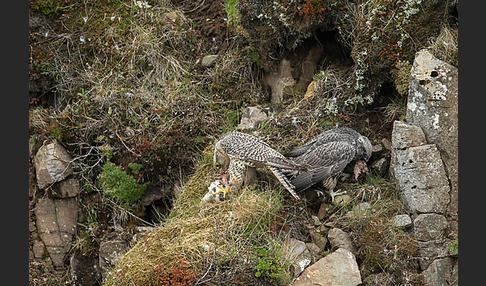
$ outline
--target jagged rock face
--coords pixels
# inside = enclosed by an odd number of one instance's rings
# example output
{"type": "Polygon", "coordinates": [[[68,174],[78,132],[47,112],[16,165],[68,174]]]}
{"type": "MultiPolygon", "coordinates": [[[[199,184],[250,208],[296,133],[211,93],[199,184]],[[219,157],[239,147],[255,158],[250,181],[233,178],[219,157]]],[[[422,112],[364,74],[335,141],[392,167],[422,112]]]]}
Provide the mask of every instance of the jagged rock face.
{"type": "Polygon", "coordinates": [[[428,50],[422,50],[417,53],[411,72],[407,110],[407,122],[422,128],[428,143],[435,144],[440,152],[452,188],[451,197],[451,203],[449,207],[449,213],[457,221],[458,167],[458,69],[453,66],[435,58],[428,50]]]}
{"type": "Polygon", "coordinates": [[[307,268],[295,281],[293,285],[296,286],[318,285],[322,286],[345,285],[354,286],[362,283],[361,277],[355,256],[348,250],[340,248],[332,253],[320,259],[315,263],[307,268]]]}
{"type": "Polygon", "coordinates": [[[71,275],[73,278],[74,285],[85,286],[90,286],[99,285],[100,275],[100,270],[97,261],[96,257],[84,255],[76,252],[70,257],[71,275]]]}
{"type": "Polygon", "coordinates": [[[426,144],[426,140],[420,127],[409,125],[399,121],[395,121],[392,135],[392,154],[390,172],[396,182],[404,203],[411,213],[425,213],[432,212],[441,213],[445,211],[450,200],[449,195],[449,185],[443,164],[438,149],[432,144],[426,144]]]}
{"type": "Polygon", "coordinates": [[[128,243],[121,241],[117,240],[115,241],[105,241],[100,243],[99,254],[99,263],[102,273],[103,280],[105,279],[111,267],[113,267],[118,259],[124,254],[128,251],[128,243]]]}
{"type": "Polygon", "coordinates": [[[35,166],[37,183],[39,188],[43,189],[57,182],[59,182],[72,175],[73,171],[71,161],[71,157],[61,144],[55,140],[53,143],[49,143],[45,142],[38,150],[34,158],[34,162],[35,166]]]}
{"type": "Polygon", "coordinates": [[[36,224],[39,235],[46,247],[47,251],[49,254],[55,267],[62,267],[64,264],[64,258],[71,246],[72,242],[72,238],[76,231],[76,227],[78,215],[78,202],[75,198],[53,199],[46,196],[46,197],[39,199],[34,210],[36,218],[36,224]]]}
{"type": "Polygon", "coordinates": [[[426,285],[457,285],[456,255],[449,248],[457,237],[458,201],[458,188],[457,184],[458,164],[457,157],[458,149],[458,94],[457,83],[458,69],[437,59],[425,49],[417,53],[411,72],[410,85],[407,108],[407,123],[395,121],[392,135],[392,154],[390,171],[397,184],[405,204],[413,215],[414,234],[419,244],[417,256],[424,279],[426,285]]]}

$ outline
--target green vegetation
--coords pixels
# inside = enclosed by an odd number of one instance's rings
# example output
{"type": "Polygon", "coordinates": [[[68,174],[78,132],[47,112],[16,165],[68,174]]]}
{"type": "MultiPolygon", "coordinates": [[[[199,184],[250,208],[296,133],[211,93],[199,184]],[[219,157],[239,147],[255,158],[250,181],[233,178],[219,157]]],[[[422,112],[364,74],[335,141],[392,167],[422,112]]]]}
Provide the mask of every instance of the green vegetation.
{"type": "MultiPolygon", "coordinates": [[[[137,183],[137,180],[112,162],[109,161],[105,163],[99,176],[100,185],[104,193],[111,197],[116,198],[127,206],[139,200],[145,191],[149,182],[141,184],[137,183]]],[[[140,164],[131,163],[130,167],[133,173],[136,175],[141,168],[140,164]]]]}
{"type": "Polygon", "coordinates": [[[270,282],[275,283],[279,285],[287,285],[291,281],[291,277],[287,271],[289,266],[289,262],[285,260],[280,253],[278,247],[274,247],[276,248],[268,249],[264,248],[258,249],[258,253],[257,264],[255,267],[255,277],[260,278],[267,278],[270,282]]]}
{"type": "Polygon", "coordinates": [[[228,26],[232,27],[236,29],[240,26],[241,16],[241,15],[237,7],[239,0],[227,0],[225,4],[225,7],[228,20],[228,26]]]}

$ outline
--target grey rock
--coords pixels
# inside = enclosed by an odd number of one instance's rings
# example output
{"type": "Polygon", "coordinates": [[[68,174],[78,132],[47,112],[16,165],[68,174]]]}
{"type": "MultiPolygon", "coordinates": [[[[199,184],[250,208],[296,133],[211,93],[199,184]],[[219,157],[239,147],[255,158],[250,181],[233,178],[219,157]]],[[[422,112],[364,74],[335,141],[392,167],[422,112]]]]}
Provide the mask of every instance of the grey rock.
{"type": "Polygon", "coordinates": [[[245,130],[252,129],[258,126],[258,124],[266,121],[268,117],[266,113],[260,108],[258,106],[254,106],[252,107],[245,107],[242,112],[240,124],[237,126],[237,130],[245,130]]]}
{"type": "Polygon", "coordinates": [[[288,248],[292,257],[296,257],[304,252],[305,249],[306,251],[306,247],[305,242],[298,240],[294,238],[290,238],[286,243],[286,245],[288,248]]]}
{"type": "Polygon", "coordinates": [[[328,239],[332,248],[332,249],[336,249],[341,248],[346,249],[350,251],[355,255],[357,255],[357,250],[353,243],[349,234],[338,228],[333,228],[329,230],[328,235],[328,239]]]}
{"type": "Polygon", "coordinates": [[[311,264],[313,258],[311,252],[307,249],[303,249],[305,250],[301,253],[294,259],[293,260],[291,264],[293,269],[294,275],[297,276],[301,274],[309,264],[311,264]]]}
{"type": "Polygon", "coordinates": [[[29,159],[29,198],[33,198],[37,192],[36,176],[35,171],[33,164],[32,164],[29,159]]]}
{"type": "Polygon", "coordinates": [[[332,286],[340,285],[347,286],[353,286],[361,284],[362,282],[355,256],[348,250],[340,248],[332,253],[320,259],[315,263],[305,269],[303,273],[296,279],[293,285],[296,286],[309,286],[307,285],[332,286]]]}
{"type": "Polygon", "coordinates": [[[383,148],[381,144],[376,144],[372,146],[372,153],[371,157],[372,159],[380,157],[383,153],[383,148]]]}
{"type": "Polygon", "coordinates": [[[129,246],[127,242],[120,240],[116,240],[112,241],[105,241],[100,243],[99,252],[99,264],[101,271],[103,280],[105,279],[108,273],[106,272],[113,266],[114,266],[118,259],[124,254],[128,251],[129,246]]]}
{"type": "Polygon", "coordinates": [[[100,281],[101,275],[97,257],[93,257],[76,252],[70,257],[70,266],[71,276],[75,285],[84,286],[100,285],[100,281]]]}
{"type": "Polygon", "coordinates": [[[150,189],[148,189],[142,196],[140,199],[140,204],[144,206],[148,206],[153,203],[153,202],[161,199],[166,195],[163,191],[162,189],[154,188],[150,189]]]}
{"type": "Polygon", "coordinates": [[[383,157],[371,163],[370,167],[373,172],[379,176],[383,177],[384,176],[385,176],[388,170],[389,162],[388,158],[383,157]]]}
{"type": "Polygon", "coordinates": [[[74,198],[58,199],[54,199],[47,197],[45,197],[38,200],[37,204],[34,210],[36,218],[36,224],[39,235],[46,247],[48,253],[52,260],[54,266],[59,268],[64,265],[63,261],[71,246],[74,233],[75,235],[78,215],[78,201],[74,198]]]}
{"type": "Polygon", "coordinates": [[[38,240],[34,240],[33,243],[32,249],[34,258],[39,259],[45,258],[44,257],[45,253],[46,255],[45,247],[42,241],[38,240]]]}
{"type": "Polygon", "coordinates": [[[391,145],[392,151],[397,150],[403,150],[410,147],[414,147],[424,145],[428,144],[427,143],[425,135],[420,127],[408,124],[402,121],[395,121],[393,125],[392,136],[392,140],[391,145]]]}
{"type": "Polygon", "coordinates": [[[422,214],[418,215],[414,222],[414,233],[417,240],[422,241],[426,241],[438,239],[444,235],[445,230],[447,226],[447,222],[446,218],[442,215],[431,213],[429,214],[422,214]]]}
{"type": "Polygon", "coordinates": [[[434,57],[428,50],[424,49],[416,53],[411,73],[407,109],[407,122],[422,128],[428,143],[436,145],[441,154],[442,159],[451,184],[451,201],[448,212],[456,221],[457,219],[458,171],[458,70],[457,68],[434,57]]]}
{"type": "Polygon", "coordinates": [[[445,239],[441,238],[441,239],[426,241],[418,241],[419,249],[418,247],[417,256],[419,263],[420,269],[424,270],[428,268],[433,261],[438,258],[443,258],[449,256],[449,250],[446,243],[445,239]]]}
{"type": "Polygon", "coordinates": [[[458,259],[456,259],[455,264],[453,267],[450,280],[449,283],[450,286],[458,286],[458,259]]]}
{"type": "Polygon", "coordinates": [[[386,138],[382,138],[381,142],[384,148],[388,150],[391,150],[392,143],[386,138]]]}
{"type": "Polygon", "coordinates": [[[209,67],[214,65],[218,57],[218,55],[206,55],[208,56],[204,56],[201,62],[202,66],[205,67],[209,67]]]}
{"type": "Polygon", "coordinates": [[[52,143],[44,142],[37,152],[34,158],[34,163],[36,171],[36,177],[38,186],[41,190],[54,183],[62,181],[73,173],[73,170],[71,161],[71,157],[62,145],[57,140],[52,143]]]}
{"type": "Polygon", "coordinates": [[[432,212],[439,213],[443,213],[446,209],[450,201],[449,193],[450,189],[449,184],[439,152],[435,145],[431,144],[423,145],[424,141],[423,136],[419,136],[420,132],[419,127],[408,125],[399,121],[395,121],[392,136],[392,153],[390,167],[390,172],[400,192],[403,201],[405,205],[411,213],[427,213],[432,212]]]}
{"type": "Polygon", "coordinates": [[[29,216],[29,232],[33,232],[34,231],[38,229],[36,228],[34,220],[32,220],[29,216]]]}
{"type": "Polygon", "coordinates": [[[425,284],[427,286],[449,286],[449,282],[451,278],[452,270],[453,265],[452,258],[446,257],[447,258],[438,259],[434,260],[431,264],[423,273],[425,284]]]}
{"type": "Polygon", "coordinates": [[[50,197],[57,198],[63,198],[76,197],[81,191],[81,187],[79,182],[77,179],[70,177],[58,183],[56,183],[50,187],[48,187],[47,192],[50,197]]]}
{"type": "Polygon", "coordinates": [[[395,227],[406,228],[412,226],[412,221],[409,215],[407,214],[404,214],[400,215],[395,215],[392,219],[392,223],[395,227]]]}
{"type": "Polygon", "coordinates": [[[311,242],[305,244],[307,249],[308,249],[314,258],[319,257],[321,256],[322,252],[320,248],[315,244],[311,242]]]}

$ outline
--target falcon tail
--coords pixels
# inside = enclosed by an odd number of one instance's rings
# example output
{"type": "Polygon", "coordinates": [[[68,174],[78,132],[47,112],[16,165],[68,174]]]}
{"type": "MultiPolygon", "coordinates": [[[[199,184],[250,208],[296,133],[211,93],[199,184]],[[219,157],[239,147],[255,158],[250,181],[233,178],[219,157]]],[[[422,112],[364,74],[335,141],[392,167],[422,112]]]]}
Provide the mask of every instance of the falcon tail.
{"type": "Polygon", "coordinates": [[[280,182],[290,193],[296,200],[300,200],[300,197],[295,193],[294,188],[294,187],[287,178],[281,171],[281,170],[275,167],[269,167],[272,172],[275,176],[280,182]]]}

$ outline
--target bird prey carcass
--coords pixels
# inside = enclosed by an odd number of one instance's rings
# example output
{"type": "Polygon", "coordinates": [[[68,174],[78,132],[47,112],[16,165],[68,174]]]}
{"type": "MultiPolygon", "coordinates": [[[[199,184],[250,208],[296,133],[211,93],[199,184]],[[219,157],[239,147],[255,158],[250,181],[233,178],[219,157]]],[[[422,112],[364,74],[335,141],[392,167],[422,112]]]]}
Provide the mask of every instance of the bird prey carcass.
{"type": "MultiPolygon", "coordinates": [[[[319,182],[328,190],[333,202],[335,196],[345,192],[333,192],[339,177],[345,168],[350,162],[360,160],[367,162],[372,153],[372,145],[369,139],[351,128],[346,127],[342,127],[328,130],[318,135],[304,144],[285,154],[286,158],[291,158],[295,163],[308,166],[308,170],[299,172],[291,171],[287,172],[290,178],[292,184],[297,192],[305,190],[319,182]]],[[[359,165],[359,168],[366,168],[366,163],[359,165]]]]}
{"type": "Polygon", "coordinates": [[[302,171],[307,169],[284,157],[282,154],[270,147],[267,143],[252,135],[235,131],[231,131],[226,134],[219,140],[215,144],[213,160],[214,167],[221,167],[224,172],[228,171],[229,179],[229,184],[220,190],[225,194],[231,190],[231,186],[241,187],[245,181],[248,181],[246,174],[258,168],[267,167],[282,184],[292,195],[296,200],[300,199],[298,195],[294,192],[294,187],[280,169],[302,171]]]}

